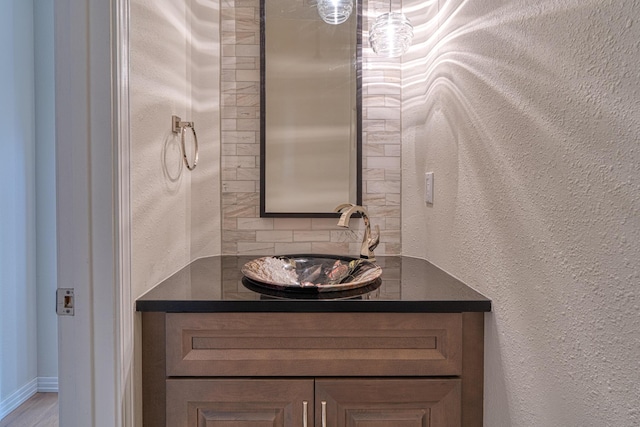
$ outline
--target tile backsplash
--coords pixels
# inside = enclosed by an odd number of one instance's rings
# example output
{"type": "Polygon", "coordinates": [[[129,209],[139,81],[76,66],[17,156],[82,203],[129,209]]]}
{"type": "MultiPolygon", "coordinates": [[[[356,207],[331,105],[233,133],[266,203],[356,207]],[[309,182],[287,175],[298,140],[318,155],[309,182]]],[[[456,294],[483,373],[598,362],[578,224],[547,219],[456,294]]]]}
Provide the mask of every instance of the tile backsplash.
{"type": "MultiPolygon", "coordinates": [[[[360,248],[362,221],[356,218],[352,219],[350,230],[337,227],[337,219],[315,218],[259,218],[260,164],[260,17],[259,0],[224,0],[221,11],[222,43],[221,99],[222,135],[222,254],[242,254],[267,255],[285,253],[329,253],[358,255],[360,248]]],[[[377,255],[396,255],[401,253],[400,195],[401,181],[401,119],[400,115],[401,89],[400,60],[382,61],[374,56],[366,41],[370,14],[365,12],[363,30],[363,83],[362,92],[363,114],[363,203],[370,213],[372,225],[380,227],[380,244],[376,250],[377,255]]],[[[372,2],[368,10],[373,11],[372,2]]]]}

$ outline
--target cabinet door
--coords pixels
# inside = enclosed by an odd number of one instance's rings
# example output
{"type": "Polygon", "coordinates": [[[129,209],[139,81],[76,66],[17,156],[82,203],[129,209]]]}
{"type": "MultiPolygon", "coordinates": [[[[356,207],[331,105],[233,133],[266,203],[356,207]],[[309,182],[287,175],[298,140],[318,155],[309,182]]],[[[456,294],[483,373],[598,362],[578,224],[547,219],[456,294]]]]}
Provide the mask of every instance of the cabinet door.
{"type": "Polygon", "coordinates": [[[325,379],[327,380],[316,380],[315,427],[461,427],[461,385],[459,379],[325,379]]]}
{"type": "Polygon", "coordinates": [[[167,427],[295,427],[304,426],[304,416],[307,411],[310,425],[313,418],[313,380],[309,379],[288,380],[268,379],[171,379],[167,381],[167,398],[166,413],[167,427]]]}

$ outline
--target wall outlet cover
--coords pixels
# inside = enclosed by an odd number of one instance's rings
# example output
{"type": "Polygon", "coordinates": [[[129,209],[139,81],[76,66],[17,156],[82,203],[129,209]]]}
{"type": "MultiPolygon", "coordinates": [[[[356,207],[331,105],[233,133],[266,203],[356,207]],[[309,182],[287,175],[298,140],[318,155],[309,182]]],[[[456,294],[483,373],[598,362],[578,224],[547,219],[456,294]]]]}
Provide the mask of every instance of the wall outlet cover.
{"type": "Polygon", "coordinates": [[[432,172],[429,172],[425,173],[425,202],[428,204],[433,204],[434,177],[434,173],[432,172]]]}

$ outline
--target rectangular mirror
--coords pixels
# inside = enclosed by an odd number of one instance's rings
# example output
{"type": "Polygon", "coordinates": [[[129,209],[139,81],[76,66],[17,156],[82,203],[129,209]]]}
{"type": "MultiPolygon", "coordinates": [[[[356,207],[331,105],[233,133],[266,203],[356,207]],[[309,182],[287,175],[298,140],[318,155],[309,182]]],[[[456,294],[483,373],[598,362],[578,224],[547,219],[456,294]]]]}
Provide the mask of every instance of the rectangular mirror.
{"type": "Polygon", "coordinates": [[[346,22],[338,25],[327,24],[320,17],[314,0],[261,0],[261,217],[331,217],[334,207],[343,203],[361,204],[362,159],[361,150],[361,48],[362,8],[359,1],[354,0],[353,12],[346,22]]]}

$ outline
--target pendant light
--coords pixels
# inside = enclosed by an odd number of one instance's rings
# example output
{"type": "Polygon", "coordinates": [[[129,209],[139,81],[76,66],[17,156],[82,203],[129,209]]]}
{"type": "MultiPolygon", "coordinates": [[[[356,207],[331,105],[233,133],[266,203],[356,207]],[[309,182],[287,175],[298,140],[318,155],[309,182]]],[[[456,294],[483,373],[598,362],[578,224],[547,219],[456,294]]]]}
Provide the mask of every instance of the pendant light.
{"type": "Polygon", "coordinates": [[[352,13],[353,7],[353,0],[318,0],[317,5],[318,12],[323,21],[329,24],[337,25],[346,21],[352,13]]]}
{"type": "Polygon", "coordinates": [[[405,53],[411,45],[413,37],[413,27],[408,19],[403,13],[391,12],[391,0],[389,6],[389,12],[381,15],[376,18],[370,29],[369,36],[370,44],[375,53],[379,56],[390,57],[398,57],[405,53]]]}

